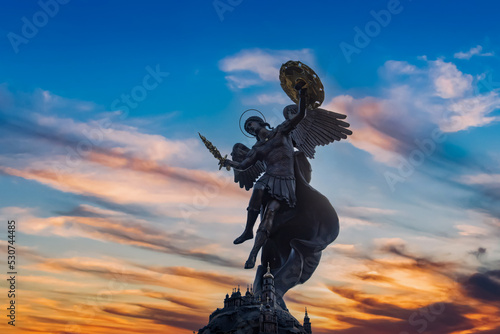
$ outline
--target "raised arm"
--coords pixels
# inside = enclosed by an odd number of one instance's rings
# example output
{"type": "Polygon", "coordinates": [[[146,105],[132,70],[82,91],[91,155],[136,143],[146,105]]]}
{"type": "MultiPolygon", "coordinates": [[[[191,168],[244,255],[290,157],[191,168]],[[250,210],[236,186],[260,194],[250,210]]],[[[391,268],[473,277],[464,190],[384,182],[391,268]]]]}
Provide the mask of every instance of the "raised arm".
{"type": "Polygon", "coordinates": [[[283,132],[288,133],[294,129],[306,115],[307,95],[307,88],[303,87],[306,83],[304,81],[300,81],[294,88],[299,92],[299,96],[298,113],[294,117],[289,120],[287,120],[283,123],[284,125],[283,132]]]}

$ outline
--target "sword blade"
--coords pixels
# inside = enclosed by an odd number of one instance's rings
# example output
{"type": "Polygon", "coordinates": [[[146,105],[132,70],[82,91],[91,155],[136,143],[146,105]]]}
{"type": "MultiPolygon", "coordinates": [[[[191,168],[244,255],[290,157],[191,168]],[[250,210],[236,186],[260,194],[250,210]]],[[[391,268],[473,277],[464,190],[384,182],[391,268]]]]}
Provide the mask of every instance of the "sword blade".
{"type": "MultiPolygon", "coordinates": [[[[222,165],[222,164],[226,159],[224,156],[223,158],[219,150],[208,140],[202,135],[198,132],[199,135],[201,140],[202,140],[206,147],[212,154],[220,163],[219,165],[219,169],[221,169],[222,165]]],[[[228,167],[227,165],[226,168],[229,172],[230,169],[229,165],[228,167]]]]}
{"type": "Polygon", "coordinates": [[[219,150],[208,140],[204,136],[199,133],[198,133],[201,139],[207,148],[212,154],[215,158],[219,160],[223,159],[221,154],[219,150]]]}

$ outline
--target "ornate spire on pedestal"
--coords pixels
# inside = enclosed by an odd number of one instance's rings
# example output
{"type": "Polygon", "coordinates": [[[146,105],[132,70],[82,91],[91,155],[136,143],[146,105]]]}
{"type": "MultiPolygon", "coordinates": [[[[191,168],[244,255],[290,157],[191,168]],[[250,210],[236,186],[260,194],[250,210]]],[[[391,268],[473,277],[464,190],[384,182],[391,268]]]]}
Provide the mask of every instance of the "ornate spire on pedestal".
{"type": "Polygon", "coordinates": [[[271,272],[270,267],[268,262],[267,272],[263,277],[262,299],[262,301],[270,300],[269,301],[270,306],[274,308],[276,299],[275,289],[274,282],[274,277],[271,272]]]}
{"type": "Polygon", "coordinates": [[[309,334],[312,334],[312,329],[310,319],[307,312],[307,306],[305,309],[305,314],[303,326],[305,331],[309,334]]]}
{"type": "Polygon", "coordinates": [[[261,308],[260,325],[260,330],[259,334],[278,334],[278,320],[277,316],[276,309],[270,305],[270,300],[267,296],[267,302],[263,308],[261,308]]]}

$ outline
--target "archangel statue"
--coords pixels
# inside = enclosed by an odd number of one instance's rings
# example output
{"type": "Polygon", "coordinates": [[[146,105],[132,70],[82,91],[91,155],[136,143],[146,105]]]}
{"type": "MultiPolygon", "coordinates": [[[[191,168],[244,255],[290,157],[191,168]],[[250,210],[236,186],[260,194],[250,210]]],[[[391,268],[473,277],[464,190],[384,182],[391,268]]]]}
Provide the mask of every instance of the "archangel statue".
{"type": "Polygon", "coordinates": [[[282,297],[291,287],[309,280],[319,263],[322,251],[339,235],[339,224],[337,214],[327,198],[310,186],[311,168],[308,158],[314,158],[316,145],[324,145],[347,138],[352,133],[348,128],[349,124],[342,120],[347,116],[319,108],[324,99],[324,91],[322,83],[312,69],[298,61],[290,61],[282,65],[280,72],[281,86],[295,104],[285,107],[283,113],[285,120],[273,129],[262,117],[252,116],[244,122],[244,130],[257,140],[251,149],[240,143],[235,144],[231,154],[232,160],[224,158],[217,152],[220,167],[232,168],[234,172],[234,180],[247,190],[253,189],[247,210],[246,226],[243,234],[234,240],[234,244],[240,244],[248,240],[254,239],[254,245],[245,264],[245,268],[249,269],[255,266],[258,253],[262,248],[261,263],[257,270],[254,286],[254,292],[259,293],[265,268],[268,263],[275,278],[277,301],[285,310],[286,306],[282,297]],[[260,214],[261,220],[254,237],[253,228],[260,214]]]}

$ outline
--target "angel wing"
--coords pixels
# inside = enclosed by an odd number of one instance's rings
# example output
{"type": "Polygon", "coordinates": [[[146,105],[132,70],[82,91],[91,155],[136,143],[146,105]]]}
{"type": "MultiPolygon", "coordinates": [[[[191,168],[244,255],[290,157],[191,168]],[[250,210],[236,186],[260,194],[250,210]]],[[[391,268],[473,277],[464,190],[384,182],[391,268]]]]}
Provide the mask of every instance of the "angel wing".
{"type": "MultiPolygon", "coordinates": [[[[323,146],[336,141],[347,138],[347,135],[351,135],[352,131],[347,128],[351,125],[343,120],[348,116],[323,109],[315,108],[317,109],[308,110],[305,118],[301,120],[294,130],[292,130],[290,134],[295,146],[300,151],[304,153],[309,158],[314,158],[315,151],[315,147],[319,145],[323,146]]],[[[285,118],[289,119],[298,112],[297,105],[292,105],[285,107],[284,112],[285,118]]]]}
{"type": "MultiPolygon", "coordinates": [[[[241,189],[244,187],[247,191],[252,188],[254,183],[257,179],[265,170],[265,164],[261,161],[257,161],[254,165],[243,171],[239,171],[234,169],[234,182],[239,184],[241,189]]],[[[248,147],[240,143],[238,143],[233,146],[233,149],[231,155],[233,161],[240,162],[244,160],[250,151],[248,147]]]]}

